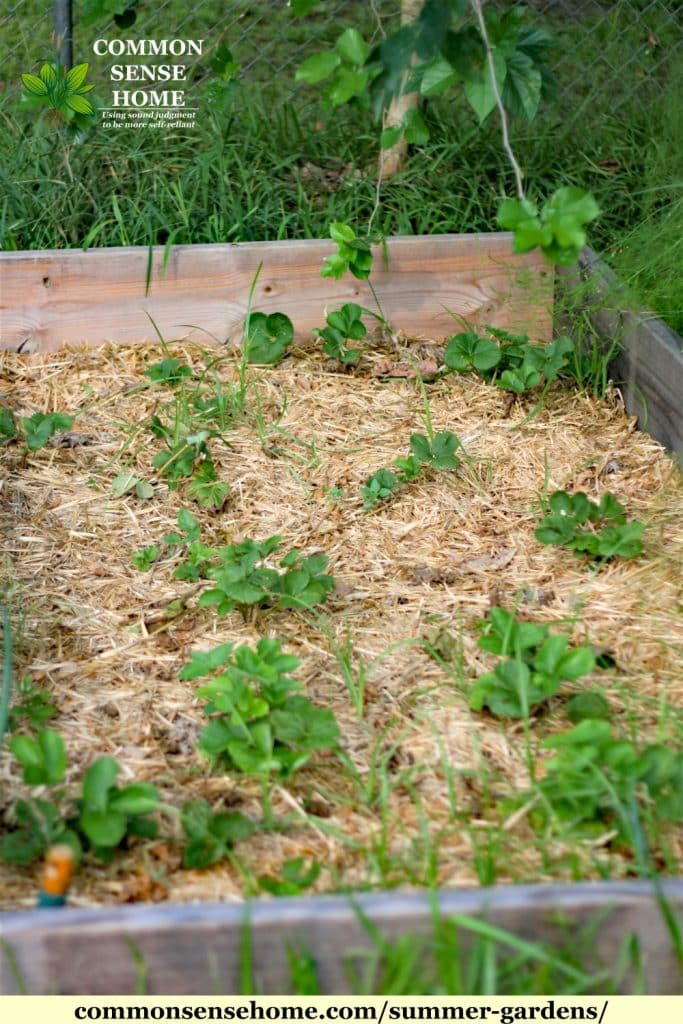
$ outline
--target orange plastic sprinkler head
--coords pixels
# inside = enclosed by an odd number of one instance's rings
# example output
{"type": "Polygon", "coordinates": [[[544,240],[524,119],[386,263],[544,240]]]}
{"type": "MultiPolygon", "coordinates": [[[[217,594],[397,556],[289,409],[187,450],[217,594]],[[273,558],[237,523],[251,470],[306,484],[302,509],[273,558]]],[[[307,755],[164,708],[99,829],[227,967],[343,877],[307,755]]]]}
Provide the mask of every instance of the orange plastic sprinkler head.
{"type": "Polygon", "coordinates": [[[50,847],[46,854],[41,876],[37,907],[60,907],[64,906],[74,870],[75,860],[73,848],[66,844],[57,844],[50,847]]]}

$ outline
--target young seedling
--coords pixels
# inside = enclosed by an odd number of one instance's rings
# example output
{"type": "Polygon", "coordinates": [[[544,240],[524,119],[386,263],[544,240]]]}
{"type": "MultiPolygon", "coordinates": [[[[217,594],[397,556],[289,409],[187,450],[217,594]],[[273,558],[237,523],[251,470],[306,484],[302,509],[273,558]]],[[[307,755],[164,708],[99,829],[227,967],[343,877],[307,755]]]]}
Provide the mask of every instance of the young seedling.
{"type": "Polygon", "coordinates": [[[446,366],[451,370],[463,373],[474,371],[483,376],[497,366],[501,359],[501,347],[495,342],[488,338],[477,335],[473,330],[454,335],[449,339],[444,356],[446,366]]]}
{"type": "Polygon", "coordinates": [[[18,429],[15,416],[13,412],[10,408],[4,406],[0,406],[0,443],[5,444],[16,439],[18,433],[18,429]]]}
{"type": "Polygon", "coordinates": [[[594,503],[582,491],[571,495],[563,491],[555,491],[544,504],[544,517],[535,531],[536,538],[543,544],[562,546],[574,551],[578,555],[585,555],[597,563],[603,563],[615,557],[636,558],[642,553],[641,537],[645,526],[635,521],[627,522],[624,508],[612,494],[604,493],[599,503],[594,503]]]}
{"type": "Polygon", "coordinates": [[[432,467],[440,471],[457,469],[461,462],[455,453],[460,444],[459,440],[456,435],[449,431],[444,431],[430,437],[416,433],[411,435],[409,444],[414,457],[418,460],[422,466],[432,467]]]}
{"type": "Polygon", "coordinates": [[[313,333],[324,341],[323,350],[328,357],[333,358],[346,365],[354,365],[360,357],[360,349],[346,348],[346,342],[363,340],[367,334],[367,330],[361,319],[361,314],[367,311],[355,303],[346,303],[341,308],[326,315],[327,328],[316,328],[313,333]]]}
{"type": "Polygon", "coordinates": [[[24,734],[13,736],[9,744],[10,750],[22,767],[24,782],[29,785],[53,785],[62,781],[66,770],[67,758],[63,739],[57,731],[48,729],[40,729],[36,737],[24,734]]]}
{"type": "Polygon", "coordinates": [[[611,718],[611,711],[610,706],[602,690],[583,690],[569,698],[565,705],[565,711],[570,721],[575,725],[586,719],[600,720],[611,718]]]}
{"type": "Polygon", "coordinates": [[[180,548],[184,549],[186,559],[174,572],[175,578],[189,580],[194,582],[204,577],[203,569],[208,568],[208,560],[216,553],[214,549],[210,549],[201,544],[199,520],[186,509],[180,508],[177,519],[178,530],[164,535],[160,543],[144,547],[135,551],[131,557],[132,564],[140,571],[147,571],[166,553],[171,554],[180,548]]]}
{"type": "Polygon", "coordinates": [[[251,312],[248,319],[248,326],[245,325],[245,353],[248,363],[263,365],[274,364],[281,361],[293,339],[294,333],[292,322],[285,314],[278,312],[268,315],[261,312],[251,312]]]}
{"type": "Polygon", "coordinates": [[[171,387],[175,387],[183,381],[193,377],[193,372],[191,367],[178,358],[170,356],[161,361],[150,365],[145,371],[145,375],[149,378],[152,383],[162,384],[171,387]]]}
{"type": "Polygon", "coordinates": [[[152,485],[136,474],[128,470],[122,470],[111,483],[110,493],[113,498],[120,498],[129,493],[133,493],[139,498],[145,500],[152,498],[154,495],[154,489],[152,485]]]}
{"type": "Polygon", "coordinates": [[[586,646],[570,647],[568,635],[552,634],[547,626],[533,623],[518,622],[513,613],[501,608],[492,608],[484,625],[484,631],[477,642],[481,649],[502,657],[494,670],[478,677],[470,692],[470,708],[480,712],[485,706],[496,717],[527,718],[534,709],[557,694],[563,681],[574,681],[592,672],[595,667],[595,654],[586,646]]]}
{"type": "Polygon", "coordinates": [[[183,867],[199,869],[206,868],[226,858],[229,854],[234,844],[251,836],[257,827],[247,818],[238,812],[213,812],[209,804],[199,798],[184,803],[181,813],[181,824],[187,840],[183,856],[183,867]]]}
{"type": "Polygon", "coordinates": [[[216,511],[223,507],[230,493],[229,484],[219,480],[207,443],[210,438],[217,435],[215,430],[194,430],[192,420],[177,418],[175,424],[171,426],[164,424],[158,415],[153,415],[150,426],[153,434],[165,442],[166,447],[154,456],[152,464],[166,480],[170,489],[177,489],[183,481],[188,481],[188,496],[202,507],[216,511]]]}
{"type": "Polygon", "coordinates": [[[336,658],[356,713],[358,718],[362,719],[364,714],[366,689],[371,666],[354,647],[348,626],[343,643],[337,641],[331,628],[324,625],[321,620],[319,627],[328,637],[332,651],[336,658]]]}
{"type": "Polygon", "coordinates": [[[159,558],[161,551],[160,545],[150,545],[136,551],[131,557],[132,563],[137,570],[144,572],[149,571],[159,558]]]}
{"type": "Polygon", "coordinates": [[[230,485],[219,479],[211,457],[207,457],[195,466],[192,478],[187,487],[188,498],[197,502],[201,508],[218,511],[224,507],[230,494],[230,485]]]}
{"type": "Polygon", "coordinates": [[[50,693],[34,685],[30,676],[24,676],[16,686],[14,704],[9,708],[8,721],[8,731],[13,732],[24,726],[36,729],[42,727],[56,712],[56,707],[52,701],[50,693]]]}
{"type": "Polygon", "coordinates": [[[33,452],[45,447],[55,434],[69,430],[73,424],[75,417],[65,413],[57,412],[46,414],[38,412],[29,417],[20,417],[19,426],[12,410],[6,407],[0,407],[0,443],[20,440],[22,433],[26,450],[33,452]]]}
{"type": "Polygon", "coordinates": [[[49,848],[56,843],[68,843],[79,858],[82,852],[81,844],[76,832],[68,828],[60,810],[57,797],[54,801],[42,798],[18,799],[12,811],[15,827],[0,837],[0,858],[11,864],[22,866],[43,858],[49,848]]]}
{"type": "Polygon", "coordinates": [[[257,880],[259,887],[264,891],[276,896],[297,896],[309,889],[319,877],[322,869],[320,864],[315,859],[308,866],[302,856],[286,860],[283,864],[281,870],[281,878],[277,879],[270,876],[260,875],[257,880]]]}
{"type": "Polygon", "coordinates": [[[21,422],[27,447],[31,451],[35,451],[45,446],[52,437],[57,433],[69,430],[73,424],[75,416],[56,412],[48,414],[37,413],[27,418],[21,418],[21,422]]]}
{"type": "Polygon", "coordinates": [[[363,505],[364,509],[370,509],[380,502],[389,498],[397,488],[400,482],[399,477],[388,469],[382,468],[369,477],[362,489],[363,505]]]}
{"type": "Polygon", "coordinates": [[[363,505],[365,509],[371,509],[380,502],[389,498],[400,486],[411,482],[427,469],[432,468],[441,471],[457,469],[461,461],[455,453],[460,444],[459,439],[449,430],[428,436],[415,433],[410,436],[411,453],[407,457],[396,459],[392,466],[397,472],[386,468],[382,468],[369,477],[362,489],[363,505]]]}

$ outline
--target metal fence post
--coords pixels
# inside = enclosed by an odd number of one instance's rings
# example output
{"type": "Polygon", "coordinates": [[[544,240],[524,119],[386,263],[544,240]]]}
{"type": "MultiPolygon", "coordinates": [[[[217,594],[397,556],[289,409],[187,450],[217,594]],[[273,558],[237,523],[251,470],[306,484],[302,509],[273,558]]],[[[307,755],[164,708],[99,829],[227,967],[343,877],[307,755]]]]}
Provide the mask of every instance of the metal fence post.
{"type": "Polygon", "coordinates": [[[72,0],[53,0],[53,16],[54,32],[59,42],[60,50],[60,61],[66,68],[71,68],[73,64],[72,31],[72,0]]]}

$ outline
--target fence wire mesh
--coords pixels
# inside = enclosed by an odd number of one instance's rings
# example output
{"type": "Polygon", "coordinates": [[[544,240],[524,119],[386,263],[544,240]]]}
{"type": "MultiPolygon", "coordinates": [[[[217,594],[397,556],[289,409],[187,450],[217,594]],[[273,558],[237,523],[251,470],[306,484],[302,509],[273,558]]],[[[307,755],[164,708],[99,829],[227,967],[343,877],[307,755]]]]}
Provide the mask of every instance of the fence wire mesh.
{"type": "MultiPolygon", "coordinates": [[[[94,57],[91,46],[96,38],[204,38],[211,48],[222,42],[229,46],[241,67],[241,80],[246,89],[257,87],[267,103],[291,102],[296,108],[316,101],[311,91],[294,83],[294,70],[307,55],[333,42],[344,27],[354,24],[371,42],[396,25],[400,16],[400,0],[321,0],[305,18],[294,17],[287,0],[197,0],[189,5],[180,0],[164,0],[157,4],[139,0],[135,25],[121,30],[105,15],[89,23],[86,16],[94,0],[58,0],[52,4],[36,0],[12,0],[0,20],[0,84],[7,93],[20,89],[20,72],[33,70],[56,52],[55,27],[63,24],[64,10],[71,2],[73,25],[73,62],[90,61],[93,78],[107,79],[107,59],[94,57]]],[[[646,113],[651,102],[665,89],[683,54],[683,4],[676,0],[526,0],[540,22],[554,33],[559,43],[552,63],[559,85],[559,112],[578,123],[624,113],[646,113]]],[[[511,6],[491,0],[491,5],[511,6]]]]}

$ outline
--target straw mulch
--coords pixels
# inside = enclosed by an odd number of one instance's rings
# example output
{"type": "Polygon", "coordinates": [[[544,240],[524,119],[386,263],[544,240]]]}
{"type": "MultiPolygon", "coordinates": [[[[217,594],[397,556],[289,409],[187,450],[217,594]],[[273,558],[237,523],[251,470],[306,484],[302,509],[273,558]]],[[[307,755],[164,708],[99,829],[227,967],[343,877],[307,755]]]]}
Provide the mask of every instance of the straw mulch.
{"type": "MultiPolygon", "coordinates": [[[[260,818],[259,788],[250,779],[210,772],[194,743],[204,718],[192,684],[177,679],[191,651],[229,640],[253,643],[262,635],[278,636],[303,662],[297,675],[311,698],[334,709],[357,781],[331,756],[321,756],[273,796],[275,813],[299,816],[301,826],[253,837],[236,850],[246,874],[278,876],[284,860],[298,855],[323,865],[315,889],[437,882],[445,886],[477,884],[487,849],[498,850],[496,880],[543,880],[595,875],[600,859],[617,878],[633,872],[632,864],[609,847],[609,835],[571,849],[553,841],[538,843],[524,813],[505,819],[495,807],[499,797],[528,784],[521,725],[470,712],[460,678],[468,682],[493,664],[477,647],[475,626],[493,604],[516,605],[528,619],[566,624],[574,638],[611,651],[617,670],[596,672],[588,682],[605,688],[617,722],[641,740],[675,736],[683,707],[683,640],[679,612],[683,534],[683,493],[679,475],[662,449],[626,416],[615,392],[604,403],[556,387],[538,416],[514,431],[531,406],[471,378],[455,376],[427,386],[434,429],[455,431],[471,459],[456,472],[428,475],[370,514],[363,512],[359,490],[369,474],[407,452],[410,432],[423,431],[421,390],[414,380],[378,380],[369,372],[347,375],[335,372],[315,351],[300,352],[275,368],[253,370],[248,416],[211,448],[221,478],[231,483],[231,498],[220,514],[200,513],[204,542],[217,545],[281,532],[284,546],[328,553],[337,588],[324,608],[325,630],[290,612],[266,612],[246,622],[238,611],[222,619],[190,599],[183,615],[167,619],[164,609],[189,587],[172,579],[173,560],[141,573],[131,564],[131,554],[174,528],[179,507],[192,505],[160,481],[150,463],[159,446],[142,422],[170,402],[167,389],[133,390],[159,349],[109,347],[32,357],[2,356],[2,402],[22,415],[53,410],[80,412],[68,437],[22,460],[17,445],[2,449],[0,512],[4,571],[15,581],[16,670],[51,692],[70,757],[68,784],[75,784],[96,754],[109,753],[122,763],[121,781],[153,780],[169,805],[198,796],[260,818]],[[534,514],[546,475],[548,488],[582,489],[595,498],[609,489],[646,525],[644,557],[592,572],[570,553],[536,543],[534,514]],[[357,718],[329,637],[353,643],[352,664],[367,667],[365,715],[357,718]],[[130,468],[156,484],[153,501],[109,496],[127,439],[130,468]],[[448,673],[423,651],[426,638],[453,656],[448,673]]],[[[207,871],[182,870],[178,827],[170,816],[163,819],[163,840],[135,846],[106,866],[86,861],[75,879],[71,903],[81,905],[151,899],[238,900],[244,895],[244,877],[227,861],[207,871]]],[[[0,867],[0,907],[29,907],[35,899],[36,870],[0,867]]],[[[7,750],[0,757],[0,821],[26,789],[7,750]]],[[[568,725],[559,699],[533,725],[539,738],[568,725]]],[[[177,343],[172,350],[200,369],[205,365],[196,345],[177,343]]],[[[224,383],[235,380],[235,360],[227,359],[219,370],[224,383]]],[[[680,837],[671,836],[672,849],[683,853],[680,837]]]]}

